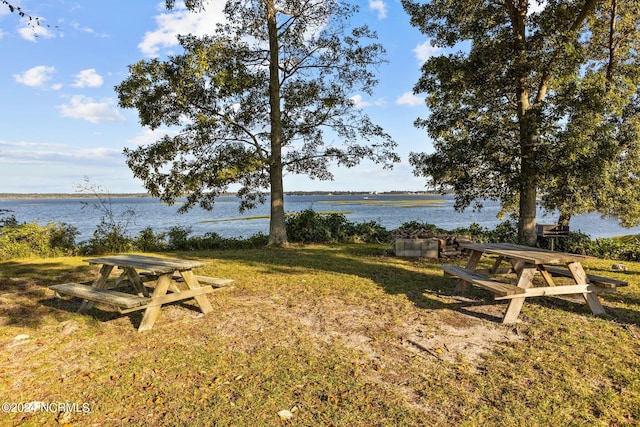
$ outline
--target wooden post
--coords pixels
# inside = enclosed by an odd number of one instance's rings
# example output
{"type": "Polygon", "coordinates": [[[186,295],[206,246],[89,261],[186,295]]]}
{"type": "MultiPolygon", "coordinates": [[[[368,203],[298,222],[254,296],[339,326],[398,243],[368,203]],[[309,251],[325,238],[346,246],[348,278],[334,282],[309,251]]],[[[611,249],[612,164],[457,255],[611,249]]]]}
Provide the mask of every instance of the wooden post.
{"type": "MultiPolygon", "coordinates": [[[[97,289],[105,289],[107,281],[114,267],[110,265],[103,265],[100,270],[100,275],[93,282],[91,286],[97,289]]],[[[94,302],[92,301],[84,300],[78,310],[78,313],[83,313],[89,310],[93,306],[94,302]]]]}
{"type": "MultiPolygon", "coordinates": [[[[532,281],[537,270],[536,266],[532,264],[524,264],[517,267],[519,277],[518,280],[517,286],[521,288],[526,289],[532,286],[532,281]]],[[[507,324],[516,322],[526,297],[518,297],[510,300],[503,318],[502,323],[507,324]]]]}
{"type": "MultiPolygon", "coordinates": [[[[577,285],[589,284],[590,282],[583,268],[579,262],[574,262],[566,264],[573,277],[577,285]]],[[[598,315],[602,315],[607,314],[605,310],[597,296],[597,294],[592,292],[593,293],[583,293],[583,297],[586,302],[590,308],[593,314],[598,315]]]]}
{"type": "MultiPolygon", "coordinates": [[[[139,332],[150,330],[153,326],[160,313],[161,305],[148,307],[145,311],[141,323],[138,329],[139,332]]],[[[172,279],[173,273],[167,273],[161,275],[158,279],[157,283],[151,298],[152,298],[151,303],[156,298],[166,295],[168,289],[172,279]]]]}
{"type": "MultiPolygon", "coordinates": [[[[188,270],[186,271],[182,271],[181,274],[185,281],[188,287],[193,290],[200,288],[200,285],[192,270],[188,270]]],[[[201,310],[205,314],[211,312],[213,309],[208,299],[206,294],[198,295],[194,297],[201,310]]]]}

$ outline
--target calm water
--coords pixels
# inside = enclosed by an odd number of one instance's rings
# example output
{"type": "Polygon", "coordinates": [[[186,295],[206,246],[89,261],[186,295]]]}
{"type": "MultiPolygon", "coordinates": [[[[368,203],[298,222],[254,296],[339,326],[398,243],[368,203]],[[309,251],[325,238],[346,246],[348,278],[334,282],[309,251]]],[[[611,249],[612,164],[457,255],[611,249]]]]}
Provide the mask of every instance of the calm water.
{"type": "MultiPolygon", "coordinates": [[[[415,195],[287,195],[285,199],[286,212],[298,212],[311,208],[318,212],[342,212],[352,223],[375,221],[390,230],[410,221],[430,223],[445,229],[465,227],[474,222],[486,228],[492,228],[501,221],[496,218],[499,208],[496,202],[487,202],[481,212],[466,211],[462,213],[453,211],[453,196],[415,195]]],[[[178,205],[169,206],[152,198],[111,198],[113,212],[119,214],[131,208],[136,214],[128,229],[133,236],[146,227],[151,227],[156,233],[166,231],[175,226],[191,227],[194,236],[213,231],[225,237],[248,237],[259,232],[268,234],[268,218],[252,218],[269,215],[268,204],[243,214],[238,214],[238,199],[234,197],[220,197],[211,212],[195,208],[185,214],[177,214],[178,205]]],[[[11,210],[19,222],[36,222],[43,225],[50,222],[65,223],[75,226],[80,233],[78,241],[89,239],[102,217],[102,212],[92,207],[93,199],[62,199],[44,200],[34,199],[30,200],[0,200],[0,209],[11,210]]],[[[620,228],[614,219],[603,220],[596,213],[572,218],[571,229],[589,234],[592,238],[609,237],[626,234],[640,234],[640,227],[629,229],[620,228]]],[[[538,223],[555,223],[557,215],[543,216],[541,211],[538,217],[538,223]]]]}

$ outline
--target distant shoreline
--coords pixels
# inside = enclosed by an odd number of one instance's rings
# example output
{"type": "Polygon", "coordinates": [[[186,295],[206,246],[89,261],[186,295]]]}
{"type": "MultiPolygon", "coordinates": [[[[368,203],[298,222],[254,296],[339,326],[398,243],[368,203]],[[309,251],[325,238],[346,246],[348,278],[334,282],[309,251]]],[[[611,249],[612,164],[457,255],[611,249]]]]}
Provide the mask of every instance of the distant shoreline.
{"type": "MultiPolygon", "coordinates": [[[[0,193],[0,200],[35,200],[68,199],[92,199],[96,197],[96,194],[78,193],[0,193]]],[[[386,192],[364,191],[292,191],[290,192],[285,192],[285,195],[316,195],[329,196],[334,195],[338,196],[343,195],[435,195],[440,195],[436,192],[422,191],[392,191],[386,192]]],[[[154,197],[146,193],[116,193],[108,194],[104,193],[99,196],[114,198],[151,198],[154,197]]],[[[236,196],[236,192],[222,194],[221,196],[236,196]]]]}

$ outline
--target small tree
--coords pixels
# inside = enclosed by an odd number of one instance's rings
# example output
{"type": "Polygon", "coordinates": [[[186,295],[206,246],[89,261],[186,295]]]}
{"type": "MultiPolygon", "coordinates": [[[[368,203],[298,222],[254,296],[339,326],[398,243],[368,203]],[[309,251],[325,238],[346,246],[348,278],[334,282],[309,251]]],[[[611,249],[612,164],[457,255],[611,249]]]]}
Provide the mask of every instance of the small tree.
{"type": "MultiPolygon", "coordinates": [[[[365,26],[349,30],[349,20],[358,9],[336,0],[233,0],[226,3],[225,12],[229,23],[217,27],[213,35],[203,37],[181,36],[179,40],[185,52],[163,61],[155,59],[130,65],[130,76],[116,88],[122,108],[137,108],[142,125],[154,128],[164,125],[183,127],[176,137],[166,136],[153,144],[125,152],[134,175],[142,180],[151,194],[171,204],[177,197],[186,196],[188,202],[180,208],[184,211],[197,204],[211,210],[216,197],[226,191],[231,184],[240,184],[241,211],[266,201],[265,189],[270,189],[271,214],[269,245],[287,245],[285,221],[283,177],[284,172],[305,174],[314,179],[331,180],[330,162],[351,167],[366,158],[390,168],[399,159],[394,152],[395,142],[356,107],[352,97],[359,91],[370,93],[377,80],[370,69],[382,63],[383,48],[377,43],[362,44],[376,35],[365,26]],[[327,138],[337,142],[328,145],[327,138]]],[[[203,6],[203,0],[186,3],[191,9],[203,6]]]]}
{"type": "Polygon", "coordinates": [[[133,244],[133,240],[129,234],[129,226],[134,221],[136,213],[134,209],[127,207],[121,212],[117,212],[113,205],[113,200],[108,190],[98,184],[92,183],[86,176],[83,184],[76,184],[76,192],[88,194],[92,194],[95,199],[93,202],[82,202],[82,209],[91,208],[96,210],[102,214],[101,220],[93,234],[93,238],[88,242],[84,244],[84,251],[94,253],[122,252],[131,250],[133,244]]]}

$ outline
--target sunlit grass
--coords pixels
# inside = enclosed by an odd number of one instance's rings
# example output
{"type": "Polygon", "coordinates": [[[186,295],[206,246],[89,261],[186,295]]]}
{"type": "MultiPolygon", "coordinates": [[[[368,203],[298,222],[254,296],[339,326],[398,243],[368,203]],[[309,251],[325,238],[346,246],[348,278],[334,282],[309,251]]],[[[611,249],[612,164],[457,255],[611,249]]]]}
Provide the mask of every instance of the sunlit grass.
{"type": "MultiPolygon", "coordinates": [[[[203,260],[209,263],[196,273],[234,279],[236,283],[209,296],[215,312],[201,316],[193,303],[165,306],[152,331],[137,333],[141,314],[123,315],[95,308],[86,314],[77,314],[78,301],[57,300],[47,286],[58,283],[91,279],[98,272],[80,257],[0,261],[0,399],[4,402],[89,402],[91,413],[70,413],[69,425],[247,425],[256,426],[293,425],[378,426],[637,425],[640,420],[640,263],[626,262],[627,272],[611,272],[612,261],[594,260],[586,264],[587,271],[628,281],[630,286],[601,297],[609,316],[594,317],[583,303],[554,298],[528,299],[516,325],[501,325],[498,320],[506,305],[494,302],[485,291],[473,289],[461,296],[454,292],[455,280],[443,277],[439,261],[395,258],[384,245],[294,245],[286,249],[274,248],[162,254],[203,260]],[[287,409],[294,415],[290,421],[281,420],[277,412],[287,409]],[[488,344],[476,360],[469,358],[483,342],[488,344]],[[489,335],[510,336],[508,340],[490,343],[489,335]]],[[[32,413],[0,413],[0,425],[56,425],[58,413],[36,412],[32,413]]]]}

